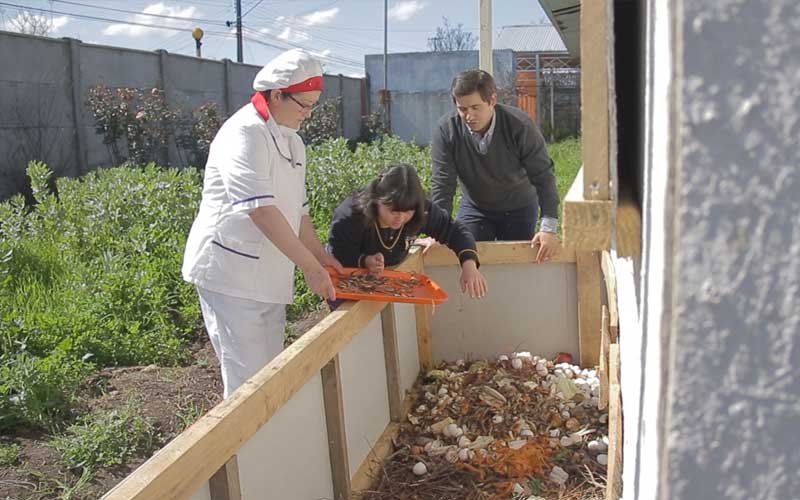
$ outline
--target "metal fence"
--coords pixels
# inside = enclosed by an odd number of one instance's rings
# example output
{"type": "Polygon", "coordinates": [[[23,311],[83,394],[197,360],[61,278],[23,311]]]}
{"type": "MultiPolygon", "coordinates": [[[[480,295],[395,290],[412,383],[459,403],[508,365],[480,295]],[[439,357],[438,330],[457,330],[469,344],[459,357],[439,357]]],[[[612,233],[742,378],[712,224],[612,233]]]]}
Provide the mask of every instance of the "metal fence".
{"type": "Polygon", "coordinates": [[[546,139],[551,143],[567,137],[579,135],[581,126],[580,117],[580,70],[568,56],[560,54],[531,54],[518,54],[516,59],[517,71],[517,90],[519,107],[525,110],[539,125],[546,139]]]}

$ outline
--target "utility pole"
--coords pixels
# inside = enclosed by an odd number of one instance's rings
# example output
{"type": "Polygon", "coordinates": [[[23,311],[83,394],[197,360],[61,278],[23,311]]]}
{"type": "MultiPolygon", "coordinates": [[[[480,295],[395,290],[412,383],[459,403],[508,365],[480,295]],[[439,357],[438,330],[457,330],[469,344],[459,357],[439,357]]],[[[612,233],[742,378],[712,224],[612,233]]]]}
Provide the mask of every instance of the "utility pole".
{"type": "MultiPolygon", "coordinates": [[[[242,15],[241,0],[235,0],[236,18],[235,24],[236,26],[237,50],[237,62],[242,63],[243,61],[243,48],[242,25],[242,15]]],[[[230,28],[235,22],[229,21],[225,21],[226,26],[230,28]]]]}
{"type": "Polygon", "coordinates": [[[480,33],[479,38],[480,42],[479,51],[479,68],[493,75],[492,44],[492,0],[480,0],[480,7],[479,11],[480,17],[480,33]]]}
{"type": "Polygon", "coordinates": [[[237,62],[242,63],[243,61],[243,50],[242,27],[242,13],[241,0],[236,0],[236,20],[237,42],[237,62]]]}
{"type": "Polygon", "coordinates": [[[384,0],[384,43],[383,66],[383,89],[381,93],[381,100],[384,107],[384,129],[388,131],[391,127],[390,108],[390,102],[391,100],[388,88],[388,0],[384,0]]]}

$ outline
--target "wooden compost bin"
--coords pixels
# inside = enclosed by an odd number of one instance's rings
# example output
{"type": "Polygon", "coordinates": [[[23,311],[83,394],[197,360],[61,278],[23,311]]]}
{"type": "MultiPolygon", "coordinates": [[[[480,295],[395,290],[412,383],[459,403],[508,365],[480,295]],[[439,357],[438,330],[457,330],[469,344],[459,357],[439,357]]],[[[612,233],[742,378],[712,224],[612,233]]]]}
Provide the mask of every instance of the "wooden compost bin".
{"type": "Polygon", "coordinates": [[[533,264],[534,253],[527,243],[479,243],[483,271],[489,284],[489,295],[481,301],[463,296],[458,287],[459,268],[454,254],[444,247],[433,248],[424,258],[417,250],[398,269],[423,271],[441,284],[451,298],[432,312],[432,306],[370,302],[347,303],[311,329],[230,396],[167,445],[103,497],[109,499],[153,499],[190,498],[194,500],[253,499],[297,500],[350,498],[352,492],[369,488],[377,461],[391,453],[392,441],[408,411],[404,396],[419,374],[440,360],[493,357],[498,354],[525,351],[551,357],[562,351],[577,354],[590,349],[597,365],[601,333],[579,336],[579,312],[578,289],[580,280],[574,251],[563,250],[548,264],[533,264]]]}

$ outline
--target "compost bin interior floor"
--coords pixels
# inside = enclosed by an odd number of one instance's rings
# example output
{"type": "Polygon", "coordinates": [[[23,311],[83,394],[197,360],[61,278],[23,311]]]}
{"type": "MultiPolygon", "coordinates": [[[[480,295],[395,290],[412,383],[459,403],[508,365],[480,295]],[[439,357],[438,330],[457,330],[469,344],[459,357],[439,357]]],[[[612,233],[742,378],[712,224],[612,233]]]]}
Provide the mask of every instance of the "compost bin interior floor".
{"type": "Polygon", "coordinates": [[[360,493],[360,500],[399,499],[437,500],[510,499],[534,500],[547,499],[586,500],[604,498],[607,456],[607,411],[599,410],[599,381],[596,370],[551,361],[525,353],[517,353],[495,360],[459,361],[441,364],[419,378],[409,395],[412,405],[395,442],[394,451],[374,474],[374,489],[360,493]]]}

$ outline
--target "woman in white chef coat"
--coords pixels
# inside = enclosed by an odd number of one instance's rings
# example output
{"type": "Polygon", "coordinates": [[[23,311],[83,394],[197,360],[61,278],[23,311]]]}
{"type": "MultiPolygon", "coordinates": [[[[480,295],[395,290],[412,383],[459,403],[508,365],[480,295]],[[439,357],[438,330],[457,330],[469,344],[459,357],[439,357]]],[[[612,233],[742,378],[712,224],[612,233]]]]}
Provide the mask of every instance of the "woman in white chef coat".
{"type": "Polygon", "coordinates": [[[301,269],[310,288],[325,299],[335,299],[334,287],[324,266],[330,265],[340,270],[342,265],[321,246],[309,216],[305,185],[305,146],[296,132],[303,120],[309,117],[321,94],[323,83],[321,64],[302,49],[294,49],[281,54],[259,71],[253,83],[255,92],[250,103],[240,109],[224,123],[212,142],[205,172],[202,201],[187,242],[182,271],[184,279],[196,285],[207,331],[220,361],[225,398],[283,350],[286,304],[292,303],[294,265],[301,269]]]}

